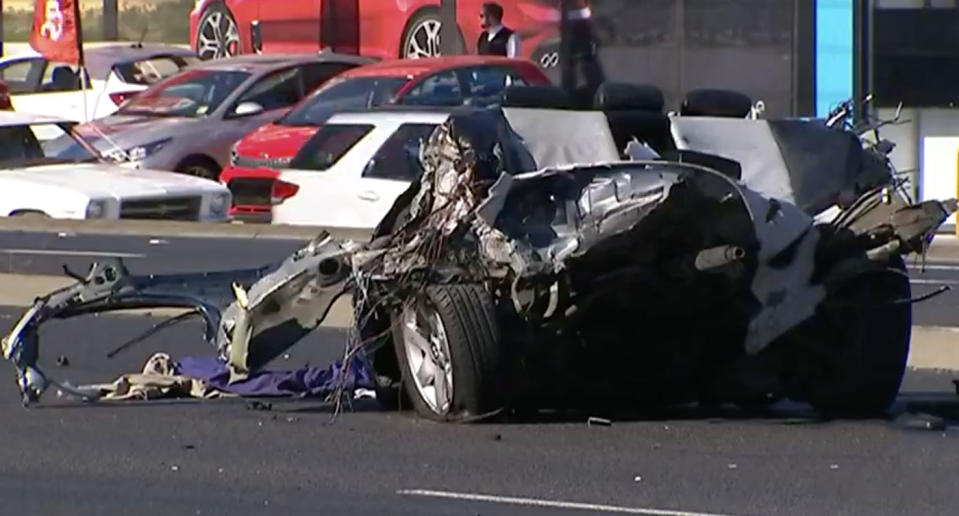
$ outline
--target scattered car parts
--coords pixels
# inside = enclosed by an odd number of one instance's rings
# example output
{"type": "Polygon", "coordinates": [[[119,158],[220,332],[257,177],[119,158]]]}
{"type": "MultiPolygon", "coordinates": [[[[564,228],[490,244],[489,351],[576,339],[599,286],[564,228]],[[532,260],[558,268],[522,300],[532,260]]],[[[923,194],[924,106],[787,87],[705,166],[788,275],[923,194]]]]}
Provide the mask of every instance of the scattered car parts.
{"type": "Polygon", "coordinates": [[[764,403],[785,397],[807,402],[826,415],[870,415],[885,410],[898,392],[909,348],[912,297],[901,255],[924,252],[936,229],[956,208],[956,201],[911,203],[899,192],[883,147],[866,145],[846,129],[806,121],[770,138],[753,138],[757,156],[782,168],[772,176],[741,155],[703,161],[704,151],[732,129],[751,136],[770,132],[767,121],[742,119],[673,119],[677,156],[622,162],[615,147],[577,143],[574,130],[566,147],[551,130],[567,113],[554,110],[479,109],[451,114],[421,149],[422,175],[396,201],[367,244],[338,240],[324,234],[275,268],[170,277],[131,277],[118,267],[99,267],[75,286],[38,300],[3,341],[4,356],[14,362],[25,401],[35,401],[51,381],[37,363],[37,327],[47,319],[134,306],[184,306],[205,316],[207,337],[235,381],[242,381],[319,324],[338,295],[351,293],[356,323],[344,363],[355,357],[369,358],[377,376],[378,398],[387,401],[404,396],[421,416],[439,420],[469,421],[490,417],[511,406],[600,407],[606,404],[703,402],[764,403]],[[832,137],[841,142],[821,149],[843,155],[841,181],[825,181],[815,190],[819,162],[790,160],[783,152],[832,137]],[[838,214],[823,222],[822,210],[829,208],[838,214]],[[721,166],[739,156],[739,169],[721,166]]]}

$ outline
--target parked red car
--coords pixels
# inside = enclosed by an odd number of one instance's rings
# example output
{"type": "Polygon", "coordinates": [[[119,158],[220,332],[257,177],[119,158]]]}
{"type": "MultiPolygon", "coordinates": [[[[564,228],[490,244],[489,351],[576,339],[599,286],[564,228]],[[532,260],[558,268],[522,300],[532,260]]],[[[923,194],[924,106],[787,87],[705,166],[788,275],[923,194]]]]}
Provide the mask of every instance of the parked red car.
{"type": "Polygon", "coordinates": [[[498,101],[503,90],[508,85],[546,86],[551,84],[545,74],[530,61],[489,56],[452,56],[447,57],[385,61],[344,71],[296,105],[289,113],[275,122],[262,126],[239,141],[233,148],[229,165],[221,174],[220,181],[228,185],[234,193],[233,215],[243,218],[261,219],[270,211],[270,204],[265,204],[277,169],[285,167],[308,139],[312,137],[327,118],[336,112],[353,109],[362,109],[388,104],[430,106],[481,105],[498,101]]]}
{"type": "MultiPolygon", "coordinates": [[[[432,57],[440,55],[441,5],[450,0],[286,0],[282,2],[266,0],[199,0],[190,15],[191,44],[201,58],[217,58],[242,53],[315,52],[323,48],[331,48],[336,51],[386,59],[432,57]]],[[[522,54],[549,69],[558,65],[560,0],[499,0],[504,9],[504,24],[516,30],[522,39],[522,54]]],[[[464,53],[473,53],[481,31],[479,13],[485,0],[455,0],[458,40],[453,45],[464,53]]],[[[578,4],[586,5],[586,0],[579,0],[578,4]]]]}

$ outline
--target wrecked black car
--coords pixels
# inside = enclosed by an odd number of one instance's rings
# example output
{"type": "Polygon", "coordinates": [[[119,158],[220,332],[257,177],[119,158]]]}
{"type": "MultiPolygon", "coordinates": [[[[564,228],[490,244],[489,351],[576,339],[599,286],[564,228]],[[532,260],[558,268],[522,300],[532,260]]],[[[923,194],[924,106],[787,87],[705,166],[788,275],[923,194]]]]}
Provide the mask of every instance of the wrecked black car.
{"type": "Polygon", "coordinates": [[[237,382],[263,366],[318,325],[339,295],[352,295],[355,327],[346,358],[363,356],[375,369],[377,398],[388,407],[411,405],[419,415],[438,420],[470,421],[525,407],[592,407],[608,404],[718,403],[763,404],[786,398],[806,402],[829,416],[873,415],[884,410],[898,393],[909,349],[912,295],[903,256],[924,251],[936,229],[956,208],[954,201],[912,203],[895,177],[887,157],[892,144],[866,137],[836,121],[776,121],[705,117],[671,117],[667,147],[653,148],[636,139],[622,153],[602,112],[525,108],[459,110],[428,139],[420,154],[424,173],[398,200],[367,243],[336,240],[325,233],[278,267],[184,277],[131,277],[119,266],[98,266],[75,286],[39,300],[3,341],[4,356],[14,362],[24,400],[35,401],[52,382],[37,364],[37,328],[44,320],[120,308],[173,305],[188,307],[207,319],[207,337],[237,382]]]}

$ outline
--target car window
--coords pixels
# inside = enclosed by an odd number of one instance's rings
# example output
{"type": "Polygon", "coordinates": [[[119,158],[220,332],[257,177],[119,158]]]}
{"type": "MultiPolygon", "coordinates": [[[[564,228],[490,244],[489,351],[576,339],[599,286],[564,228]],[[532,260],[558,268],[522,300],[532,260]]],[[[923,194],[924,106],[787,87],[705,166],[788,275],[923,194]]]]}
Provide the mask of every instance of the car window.
{"type": "Polygon", "coordinates": [[[290,163],[290,168],[302,170],[325,171],[334,165],[357,143],[373,129],[373,125],[363,124],[332,124],[321,127],[314,136],[307,141],[290,163]]]}
{"type": "Polygon", "coordinates": [[[422,169],[419,157],[420,149],[424,141],[428,139],[436,127],[436,124],[415,124],[411,123],[400,126],[397,130],[380,148],[366,166],[363,173],[363,177],[403,181],[414,181],[421,175],[422,169]]]}
{"type": "Polygon", "coordinates": [[[199,58],[178,56],[161,56],[132,62],[119,64],[114,67],[114,71],[122,81],[129,84],[150,85],[175,74],[190,65],[198,62],[199,58]]]}
{"type": "Polygon", "coordinates": [[[302,67],[304,90],[309,94],[331,78],[347,70],[355,67],[355,65],[344,63],[311,63],[302,67]]]}
{"type": "Polygon", "coordinates": [[[52,124],[42,124],[38,125],[29,125],[0,127],[0,168],[14,168],[35,165],[69,162],[75,162],[95,160],[96,157],[79,144],[72,136],[56,125],[52,124]],[[41,135],[50,135],[54,136],[49,140],[40,142],[41,135]]]}
{"type": "Polygon", "coordinates": [[[453,70],[433,75],[424,79],[407,94],[402,100],[402,104],[446,106],[463,104],[463,97],[459,80],[453,70]]]}
{"type": "Polygon", "coordinates": [[[43,158],[43,150],[39,142],[29,126],[13,126],[9,127],[0,127],[0,167],[7,168],[21,166],[32,159],[43,158]]]}
{"type": "MultiPolygon", "coordinates": [[[[81,87],[79,68],[71,64],[54,62],[47,62],[43,75],[41,79],[39,91],[44,92],[57,92],[80,91],[81,87]]],[[[89,79],[88,82],[87,80],[89,90],[89,79]]]]}
{"type": "Polygon", "coordinates": [[[122,114],[136,114],[158,116],[198,117],[207,115],[215,111],[223,102],[230,95],[248,79],[250,74],[246,72],[236,71],[202,70],[188,70],[162,81],[127,101],[118,112],[122,114]]]}
{"type": "Polygon", "coordinates": [[[499,96],[506,87],[514,85],[518,85],[522,86],[529,85],[516,71],[508,67],[499,67],[487,66],[466,69],[461,71],[464,78],[470,89],[469,96],[478,98],[499,96]]]}
{"type": "Polygon", "coordinates": [[[291,68],[272,73],[260,79],[251,86],[247,92],[243,94],[237,102],[237,105],[247,102],[257,103],[267,111],[291,106],[296,103],[303,97],[302,74],[300,68],[291,68]]]}
{"type": "Polygon", "coordinates": [[[33,92],[35,89],[35,76],[31,77],[31,72],[43,63],[38,59],[28,60],[16,61],[0,68],[0,80],[3,80],[12,94],[33,92]]]}
{"type": "Polygon", "coordinates": [[[278,123],[282,125],[307,126],[322,124],[329,116],[336,112],[351,109],[359,109],[381,105],[392,101],[398,91],[409,81],[405,78],[389,77],[358,77],[354,78],[334,78],[313,93],[292,110],[278,123]]]}

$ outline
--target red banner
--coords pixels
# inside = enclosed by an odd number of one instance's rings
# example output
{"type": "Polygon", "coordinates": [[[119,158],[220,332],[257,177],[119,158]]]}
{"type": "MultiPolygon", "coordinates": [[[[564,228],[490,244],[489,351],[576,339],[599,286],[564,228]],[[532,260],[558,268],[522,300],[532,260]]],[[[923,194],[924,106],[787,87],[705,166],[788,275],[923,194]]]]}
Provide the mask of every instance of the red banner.
{"type": "Polygon", "coordinates": [[[34,12],[34,20],[30,38],[30,46],[50,61],[79,64],[81,60],[81,40],[79,20],[77,14],[79,10],[76,4],[79,0],[36,0],[34,12]]]}

